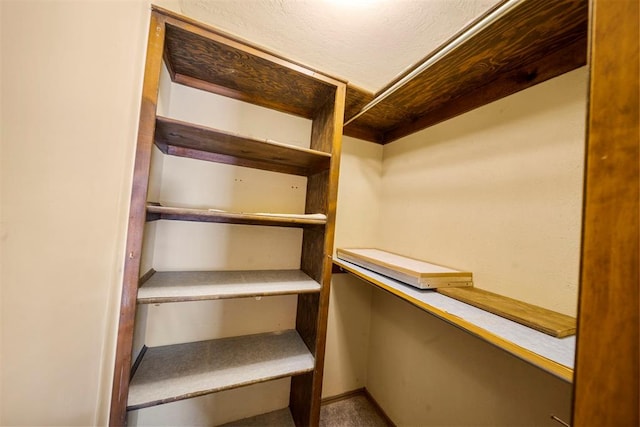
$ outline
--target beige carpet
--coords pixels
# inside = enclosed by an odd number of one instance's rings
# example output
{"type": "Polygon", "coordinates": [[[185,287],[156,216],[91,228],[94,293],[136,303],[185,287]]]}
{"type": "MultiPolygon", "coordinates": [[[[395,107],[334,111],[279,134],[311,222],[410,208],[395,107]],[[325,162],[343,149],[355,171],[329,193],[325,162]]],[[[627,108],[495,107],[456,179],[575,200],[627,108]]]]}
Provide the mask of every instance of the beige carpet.
{"type": "MultiPolygon", "coordinates": [[[[320,416],[320,427],[388,427],[387,423],[378,413],[375,408],[367,399],[364,395],[357,395],[353,397],[333,402],[322,406],[320,416]]],[[[295,425],[288,409],[286,408],[281,410],[241,420],[224,425],[224,427],[294,427],[295,425]]]]}

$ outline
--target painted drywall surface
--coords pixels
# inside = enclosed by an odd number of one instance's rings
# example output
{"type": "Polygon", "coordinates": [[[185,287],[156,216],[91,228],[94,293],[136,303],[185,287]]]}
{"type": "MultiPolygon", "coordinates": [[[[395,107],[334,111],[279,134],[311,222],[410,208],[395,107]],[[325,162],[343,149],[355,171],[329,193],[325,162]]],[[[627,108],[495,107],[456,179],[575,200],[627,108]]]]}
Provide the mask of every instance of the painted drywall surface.
{"type": "Polygon", "coordinates": [[[571,394],[572,386],[430,315],[407,303],[376,289],[373,295],[367,388],[397,426],[554,426],[558,424],[550,418],[551,413],[566,421],[570,419],[571,394]]]}
{"type": "MultiPolygon", "coordinates": [[[[476,286],[571,314],[575,312],[580,240],[582,173],[586,95],[586,70],[580,69],[383,147],[382,208],[378,242],[382,248],[450,266],[473,271],[476,286]]],[[[549,418],[552,413],[565,420],[570,416],[572,386],[383,292],[377,290],[372,297],[370,341],[367,377],[367,388],[397,425],[555,425],[549,418]]]]}
{"type": "MultiPolygon", "coordinates": [[[[366,386],[366,375],[370,325],[371,287],[346,274],[333,275],[330,298],[323,391],[323,397],[331,397],[366,386]]],[[[376,235],[378,220],[382,158],[382,146],[347,137],[343,137],[336,220],[335,247],[371,246],[376,235]]]]}
{"type": "Polygon", "coordinates": [[[576,314],[580,245],[586,99],[586,69],[582,68],[385,146],[383,166],[383,223],[388,224],[380,233],[382,248],[402,254],[473,272],[475,286],[570,315],[576,314]]]}
{"type": "Polygon", "coordinates": [[[368,247],[377,244],[379,237],[379,219],[381,206],[382,186],[382,159],[383,149],[381,145],[371,143],[345,136],[343,137],[336,218],[335,247],[368,247]]]}
{"type": "Polygon", "coordinates": [[[1,425],[104,425],[110,396],[115,331],[129,194],[148,18],[147,2],[44,2],[2,1],[2,17],[2,203],[2,360],[1,425]]]}
{"type": "MultiPolygon", "coordinates": [[[[324,380],[322,391],[323,397],[331,397],[366,386],[367,356],[369,341],[369,325],[372,288],[347,274],[337,274],[332,277],[329,313],[324,380]]],[[[335,247],[371,246],[375,240],[378,223],[382,160],[382,146],[348,137],[343,137],[340,165],[340,179],[338,185],[338,198],[336,222],[335,247]]]]}

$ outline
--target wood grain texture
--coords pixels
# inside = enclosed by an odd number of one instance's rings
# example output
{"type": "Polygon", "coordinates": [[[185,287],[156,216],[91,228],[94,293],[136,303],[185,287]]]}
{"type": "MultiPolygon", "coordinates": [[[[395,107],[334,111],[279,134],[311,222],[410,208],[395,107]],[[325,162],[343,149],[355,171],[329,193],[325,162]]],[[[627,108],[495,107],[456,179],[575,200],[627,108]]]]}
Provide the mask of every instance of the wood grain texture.
{"type": "Polygon", "coordinates": [[[457,97],[444,100],[438,108],[416,117],[410,122],[401,123],[385,131],[383,138],[384,143],[391,142],[469,111],[565,73],[585,65],[587,42],[585,37],[538,59],[534,59],[503,73],[478,83],[471,93],[459,93],[457,97]]]}
{"type": "Polygon", "coordinates": [[[301,74],[302,68],[292,64],[287,64],[275,57],[267,57],[264,53],[237,44],[220,36],[190,28],[185,23],[171,21],[171,25],[167,25],[166,57],[174,74],[176,81],[225,96],[308,118],[313,118],[318,105],[324,104],[331,96],[333,86],[316,78],[309,72],[301,74]]]}
{"type": "Polygon", "coordinates": [[[241,38],[212,26],[180,14],[168,9],[152,4],[150,9],[166,17],[166,20],[189,31],[206,35],[216,40],[224,40],[224,43],[238,48],[242,50],[246,50],[257,56],[267,59],[274,63],[311,76],[320,81],[327,83],[332,86],[346,84],[345,80],[339,77],[330,75],[325,72],[319,70],[281,55],[276,52],[267,50],[263,47],[255,44],[246,39],[241,38]]]}
{"type": "Polygon", "coordinates": [[[267,140],[258,139],[216,129],[162,117],[156,117],[155,143],[163,153],[211,161],[272,171],[306,176],[329,168],[331,155],[327,152],[312,150],[267,140]]]}
{"type": "MultiPolygon", "coordinates": [[[[426,70],[372,109],[345,127],[345,134],[356,134],[384,135],[381,142],[386,143],[516,92],[578,67],[586,63],[587,9],[587,0],[561,0],[550,2],[543,0],[528,0],[492,24],[426,70]]],[[[348,100],[348,105],[360,105],[363,99],[367,99],[368,94],[353,88],[348,93],[355,99],[348,100]]]]}
{"type": "Polygon", "coordinates": [[[576,319],[572,317],[517,300],[476,288],[438,288],[437,291],[442,294],[519,323],[558,338],[574,335],[576,330],[576,319]]]}
{"type": "Polygon", "coordinates": [[[111,426],[126,426],[126,411],[131,365],[137,288],[140,274],[140,264],[146,209],[146,200],[152,147],[154,136],[158,89],[165,36],[164,18],[152,12],[150,21],[140,115],[132,186],[123,278],[123,284],[119,319],[109,420],[111,426]]]}
{"type": "Polygon", "coordinates": [[[638,122],[640,116],[639,99],[639,6],[636,0],[603,1],[593,0],[590,27],[590,87],[587,129],[587,146],[581,281],[579,301],[578,336],[573,422],[573,426],[640,426],[639,404],[640,400],[639,259],[639,180],[640,132],[638,122]]]}
{"type": "Polygon", "coordinates": [[[369,91],[352,84],[348,84],[346,89],[346,93],[344,117],[346,119],[351,117],[358,113],[361,109],[375,97],[375,93],[369,91]]]}
{"type": "Polygon", "coordinates": [[[307,345],[312,350],[316,363],[313,373],[299,376],[292,380],[290,396],[290,406],[292,415],[297,425],[318,425],[319,422],[324,364],[332,263],[331,255],[333,251],[338,182],[346,86],[338,84],[332,101],[326,103],[317,113],[312,126],[311,148],[332,153],[330,169],[309,177],[307,187],[306,212],[317,210],[327,215],[327,221],[323,230],[319,228],[308,228],[303,231],[303,242],[301,260],[301,269],[308,275],[321,283],[322,287],[320,293],[299,295],[297,311],[296,328],[307,345]]]}

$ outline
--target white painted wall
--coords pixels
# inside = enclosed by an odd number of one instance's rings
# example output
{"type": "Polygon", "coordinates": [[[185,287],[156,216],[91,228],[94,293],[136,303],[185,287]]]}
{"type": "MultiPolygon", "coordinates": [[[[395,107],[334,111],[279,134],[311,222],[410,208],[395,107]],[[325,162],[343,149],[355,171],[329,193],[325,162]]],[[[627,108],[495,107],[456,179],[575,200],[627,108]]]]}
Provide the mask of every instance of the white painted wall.
{"type": "MultiPolygon", "coordinates": [[[[586,69],[580,69],[384,146],[380,178],[373,175],[372,182],[381,189],[375,207],[380,209],[377,225],[365,227],[360,242],[356,232],[347,239],[348,227],[338,227],[337,246],[373,246],[473,272],[476,286],[569,314],[575,314],[579,259],[586,100],[586,69]]],[[[365,386],[396,424],[404,426],[423,425],[554,425],[550,413],[569,420],[572,386],[381,291],[372,292],[365,386]]],[[[350,195],[361,193],[362,184],[350,178],[369,174],[369,158],[343,165],[338,212],[338,225],[357,224],[363,211],[349,204],[350,195]]],[[[338,300],[332,310],[347,309],[349,302],[338,300]]],[[[353,278],[347,285],[359,288],[363,284],[353,278]]],[[[334,282],[347,280],[337,275],[334,282]]]]}
{"type": "MultiPolygon", "coordinates": [[[[373,293],[371,287],[345,274],[333,275],[330,299],[323,393],[323,397],[332,397],[346,392],[365,387],[367,383],[367,364],[369,340],[371,304],[373,293]]],[[[336,222],[335,247],[364,246],[371,246],[375,244],[379,223],[382,157],[382,146],[348,137],[343,138],[336,222]]]]}
{"type": "Polygon", "coordinates": [[[115,324],[119,302],[124,242],[148,20],[148,4],[143,1],[113,2],[49,2],[1,1],[2,87],[1,102],[2,176],[1,289],[1,425],[104,425],[110,396],[115,324]]]}
{"type": "Polygon", "coordinates": [[[574,316],[576,312],[580,246],[586,100],[586,69],[582,68],[387,145],[384,150],[382,186],[382,222],[385,226],[380,228],[380,245],[390,251],[473,272],[474,286],[574,316]]]}

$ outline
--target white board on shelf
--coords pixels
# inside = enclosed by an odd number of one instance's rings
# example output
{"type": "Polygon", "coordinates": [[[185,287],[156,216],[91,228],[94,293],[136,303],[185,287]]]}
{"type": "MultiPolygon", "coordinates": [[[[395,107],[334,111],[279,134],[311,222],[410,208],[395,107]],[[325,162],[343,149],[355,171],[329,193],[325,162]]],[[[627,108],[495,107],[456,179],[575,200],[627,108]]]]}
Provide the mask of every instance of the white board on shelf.
{"type": "Polygon", "coordinates": [[[472,273],[455,269],[411,258],[374,248],[338,248],[336,252],[338,258],[355,264],[421,289],[427,289],[445,287],[468,287],[473,285],[472,273]]]}

